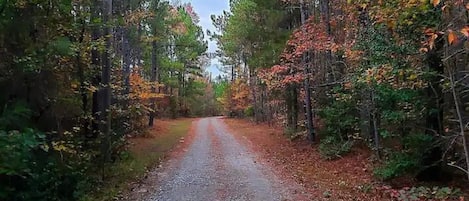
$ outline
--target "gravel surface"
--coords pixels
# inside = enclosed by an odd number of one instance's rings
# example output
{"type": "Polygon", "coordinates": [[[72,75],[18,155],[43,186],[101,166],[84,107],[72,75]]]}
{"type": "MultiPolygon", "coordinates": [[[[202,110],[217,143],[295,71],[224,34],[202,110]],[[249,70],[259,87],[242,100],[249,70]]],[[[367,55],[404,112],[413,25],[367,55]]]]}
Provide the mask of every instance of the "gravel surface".
{"type": "Polygon", "coordinates": [[[195,137],[193,142],[184,154],[179,161],[174,161],[169,166],[166,171],[159,173],[161,184],[159,191],[154,194],[149,201],[206,201],[228,200],[230,201],[245,200],[262,201],[260,200],[273,201],[296,200],[293,195],[298,189],[297,184],[293,185],[284,183],[271,171],[269,167],[258,162],[255,154],[243,145],[238,142],[227,130],[223,122],[218,118],[206,118],[201,120],[196,124],[195,137]]]}

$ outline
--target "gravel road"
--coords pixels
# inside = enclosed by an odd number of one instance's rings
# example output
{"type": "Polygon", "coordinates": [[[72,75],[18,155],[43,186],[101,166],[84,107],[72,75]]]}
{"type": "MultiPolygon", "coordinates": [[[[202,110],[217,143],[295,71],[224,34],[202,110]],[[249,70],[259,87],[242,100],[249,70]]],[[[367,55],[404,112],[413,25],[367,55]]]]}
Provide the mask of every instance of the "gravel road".
{"type": "Polygon", "coordinates": [[[239,201],[243,200],[262,201],[274,201],[297,200],[294,196],[295,192],[299,190],[296,184],[294,185],[285,183],[274,174],[269,167],[258,161],[256,155],[250,150],[242,144],[237,141],[228,131],[221,119],[217,118],[205,118],[198,121],[196,125],[195,136],[192,143],[180,159],[172,162],[165,172],[160,173],[161,185],[160,189],[151,197],[150,201],[239,201]]]}

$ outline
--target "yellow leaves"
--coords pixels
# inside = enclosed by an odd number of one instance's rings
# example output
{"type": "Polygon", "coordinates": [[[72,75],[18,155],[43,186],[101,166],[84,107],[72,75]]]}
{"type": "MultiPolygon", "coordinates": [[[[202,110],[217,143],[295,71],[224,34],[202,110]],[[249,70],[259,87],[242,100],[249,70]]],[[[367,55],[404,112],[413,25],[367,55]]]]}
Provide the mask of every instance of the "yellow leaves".
{"type": "Polygon", "coordinates": [[[359,82],[364,83],[368,85],[382,84],[389,85],[396,89],[404,89],[402,88],[414,89],[426,87],[426,82],[421,79],[421,75],[418,71],[410,69],[405,69],[407,70],[402,69],[396,70],[390,64],[386,64],[378,68],[371,68],[366,70],[363,74],[361,78],[359,78],[359,82]]]}
{"type": "Polygon", "coordinates": [[[97,91],[99,89],[95,86],[89,85],[91,86],[87,87],[87,89],[88,91],[93,93],[97,91]]]}
{"type": "Polygon", "coordinates": [[[43,144],[39,146],[43,151],[48,152],[50,148],[47,144],[43,144]]]}
{"type": "Polygon", "coordinates": [[[417,79],[418,77],[418,75],[414,73],[412,74],[407,78],[412,81],[417,79]]]}
{"type": "MultiPolygon", "coordinates": [[[[61,152],[73,154],[77,153],[76,149],[75,151],[73,145],[68,143],[65,141],[55,141],[51,143],[52,145],[52,149],[56,151],[61,152]]],[[[45,147],[43,148],[46,148],[48,150],[49,150],[49,146],[45,147]]]]}
{"type": "Polygon", "coordinates": [[[15,4],[16,7],[21,8],[25,8],[27,5],[28,1],[24,0],[17,0],[15,4]]]}
{"type": "Polygon", "coordinates": [[[455,31],[449,30],[448,37],[448,41],[450,45],[451,45],[457,41],[457,37],[456,33],[453,32],[455,31]]]}
{"type": "Polygon", "coordinates": [[[74,83],[71,84],[71,89],[75,90],[78,89],[78,84],[74,83]]]}
{"type": "Polygon", "coordinates": [[[368,5],[369,4],[364,3],[362,5],[361,3],[361,8],[364,9],[366,9],[368,5]]]}
{"type": "Polygon", "coordinates": [[[439,5],[441,1],[439,0],[431,0],[432,3],[434,7],[438,6],[439,5]]]}

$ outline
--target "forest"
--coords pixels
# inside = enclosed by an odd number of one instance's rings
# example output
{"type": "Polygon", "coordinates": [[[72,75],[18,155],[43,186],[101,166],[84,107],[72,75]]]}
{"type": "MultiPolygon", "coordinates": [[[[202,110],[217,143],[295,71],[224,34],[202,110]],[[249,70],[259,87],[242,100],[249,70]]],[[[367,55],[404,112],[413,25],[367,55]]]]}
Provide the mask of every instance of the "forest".
{"type": "Polygon", "coordinates": [[[303,139],[315,144],[325,160],[332,160],[344,157],[358,147],[364,147],[373,152],[375,167],[373,171],[375,178],[386,181],[405,176],[414,178],[419,181],[447,183],[456,180],[466,187],[469,179],[469,152],[468,148],[469,114],[469,76],[468,72],[469,1],[459,0],[389,0],[385,1],[351,0],[231,0],[229,10],[220,15],[213,15],[212,20],[218,31],[209,34],[219,47],[218,55],[223,61],[227,75],[225,93],[217,99],[231,116],[250,117],[257,122],[266,122],[272,125],[282,125],[284,133],[292,139],[303,139]]]}
{"type": "Polygon", "coordinates": [[[0,200],[79,200],[84,194],[105,181],[106,173],[124,150],[129,136],[142,135],[154,122],[154,118],[200,115],[212,115],[215,111],[215,99],[206,94],[213,93],[212,86],[203,69],[208,60],[206,53],[207,43],[202,29],[198,24],[198,17],[189,4],[171,4],[167,1],[151,0],[124,1],[72,0],[20,0],[16,1],[2,0],[0,4],[0,192],[0,200]]]}
{"type": "MultiPolygon", "coordinates": [[[[126,152],[131,137],[145,135],[158,119],[224,115],[228,117],[249,119],[259,124],[281,127],[285,136],[293,141],[306,141],[316,148],[324,160],[334,160],[352,155],[357,148],[372,152],[373,174],[376,180],[385,182],[407,177],[423,182],[431,182],[447,186],[467,186],[469,176],[469,0],[229,0],[230,9],[211,17],[215,31],[204,30],[200,24],[200,18],[190,3],[162,0],[0,0],[0,200],[80,200],[98,186],[105,184],[108,173],[126,152]],[[205,69],[214,57],[220,59],[222,75],[214,77],[205,69]],[[215,41],[219,49],[215,54],[208,53],[208,40],[215,41]]],[[[447,188],[435,189],[446,195],[455,193],[447,188]]]]}

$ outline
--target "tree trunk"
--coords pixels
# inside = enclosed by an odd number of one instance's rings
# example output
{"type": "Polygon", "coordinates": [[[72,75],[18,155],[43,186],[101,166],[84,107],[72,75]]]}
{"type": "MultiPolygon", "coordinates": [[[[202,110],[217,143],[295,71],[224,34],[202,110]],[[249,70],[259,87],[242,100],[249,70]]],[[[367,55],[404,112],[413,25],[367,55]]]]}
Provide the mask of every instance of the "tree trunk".
{"type": "MultiPolygon", "coordinates": [[[[150,81],[153,83],[155,83],[158,76],[158,72],[157,55],[157,50],[158,46],[156,41],[153,41],[152,43],[151,68],[151,74],[150,81]]],[[[148,126],[151,127],[154,125],[155,111],[156,104],[155,101],[157,101],[153,98],[152,97],[150,107],[152,111],[150,111],[149,116],[149,121],[148,126]]],[[[156,89],[154,85],[151,87],[152,93],[156,93],[156,89]]]]}
{"type": "MultiPolygon", "coordinates": [[[[305,107],[307,131],[308,132],[307,136],[310,141],[313,142],[315,141],[315,133],[313,125],[313,119],[312,121],[313,116],[312,112],[311,93],[309,75],[309,60],[308,56],[304,53],[302,60],[302,64],[304,68],[304,73],[306,77],[304,82],[305,98],[305,107]]],[[[300,0],[300,4],[301,22],[303,26],[306,22],[306,10],[304,6],[303,0],[300,0]]]]}
{"type": "MultiPolygon", "coordinates": [[[[99,134],[99,124],[100,118],[99,113],[100,109],[99,96],[99,90],[95,90],[92,94],[92,117],[93,115],[92,124],[92,137],[97,138],[99,134]]],[[[97,48],[93,48],[91,51],[91,65],[94,72],[98,72],[100,68],[101,64],[101,57],[99,52],[97,48]]],[[[92,21],[98,21],[94,19],[100,18],[101,8],[99,1],[93,1],[92,14],[92,21]]],[[[100,30],[98,24],[93,24],[92,35],[92,41],[96,42],[100,39],[101,35],[100,30]]],[[[101,80],[101,76],[96,73],[92,79],[92,86],[99,87],[101,80]]]]}
{"type": "Polygon", "coordinates": [[[111,22],[112,14],[112,0],[104,0],[104,11],[103,13],[104,17],[103,21],[106,27],[104,28],[105,44],[105,50],[103,56],[102,71],[102,75],[101,83],[102,87],[101,100],[103,104],[100,112],[101,114],[101,131],[103,134],[102,149],[103,159],[103,163],[110,161],[111,149],[111,119],[110,115],[111,95],[110,79],[111,77],[111,60],[110,56],[111,46],[111,40],[112,40],[109,36],[112,30],[109,23],[111,22]]]}

